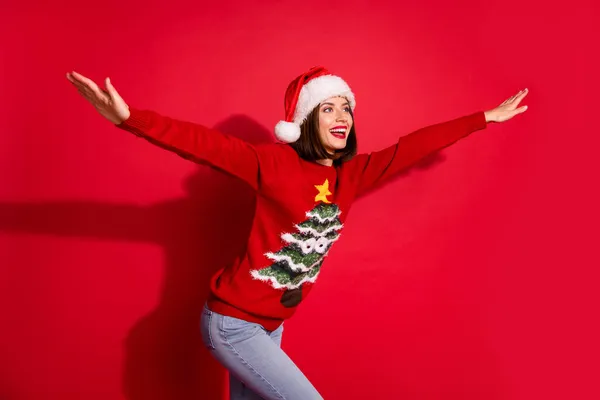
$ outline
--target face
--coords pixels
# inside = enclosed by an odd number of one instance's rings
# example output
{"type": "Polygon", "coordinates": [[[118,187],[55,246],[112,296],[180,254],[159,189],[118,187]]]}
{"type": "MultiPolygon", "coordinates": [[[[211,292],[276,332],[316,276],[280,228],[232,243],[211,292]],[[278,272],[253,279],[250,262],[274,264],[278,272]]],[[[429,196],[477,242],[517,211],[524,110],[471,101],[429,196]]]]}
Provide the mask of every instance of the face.
{"type": "Polygon", "coordinates": [[[331,97],[322,102],[319,106],[319,137],[326,150],[331,154],[336,150],[344,149],[346,146],[347,138],[353,123],[350,106],[346,98],[342,97],[331,97]]]}

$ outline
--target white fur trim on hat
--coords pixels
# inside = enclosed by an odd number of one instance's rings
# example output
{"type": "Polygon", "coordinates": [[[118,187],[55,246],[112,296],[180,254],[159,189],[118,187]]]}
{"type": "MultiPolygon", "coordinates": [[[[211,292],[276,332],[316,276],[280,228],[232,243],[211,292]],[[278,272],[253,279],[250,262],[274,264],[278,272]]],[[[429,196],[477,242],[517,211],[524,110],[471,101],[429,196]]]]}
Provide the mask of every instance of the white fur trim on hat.
{"type": "Polygon", "coordinates": [[[300,125],[304,122],[312,110],[322,102],[330,97],[339,96],[345,97],[348,101],[353,111],[355,107],[355,97],[347,83],[340,77],[332,75],[324,75],[313,79],[306,83],[301,89],[295,111],[294,118],[294,122],[300,125]]]}
{"type": "Polygon", "coordinates": [[[301,132],[300,126],[293,122],[279,121],[275,127],[275,134],[277,138],[283,142],[287,143],[291,143],[296,141],[300,138],[301,132]]]}

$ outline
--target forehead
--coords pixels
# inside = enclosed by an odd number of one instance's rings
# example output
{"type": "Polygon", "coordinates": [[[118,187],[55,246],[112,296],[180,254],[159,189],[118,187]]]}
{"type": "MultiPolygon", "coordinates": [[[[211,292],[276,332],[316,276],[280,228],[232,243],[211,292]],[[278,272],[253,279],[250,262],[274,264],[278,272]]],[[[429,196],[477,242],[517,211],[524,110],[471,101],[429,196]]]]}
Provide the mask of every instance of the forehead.
{"type": "Polygon", "coordinates": [[[345,97],[341,96],[335,96],[322,100],[324,101],[320,104],[327,103],[332,103],[337,105],[341,105],[349,103],[348,102],[348,101],[345,97]]]}

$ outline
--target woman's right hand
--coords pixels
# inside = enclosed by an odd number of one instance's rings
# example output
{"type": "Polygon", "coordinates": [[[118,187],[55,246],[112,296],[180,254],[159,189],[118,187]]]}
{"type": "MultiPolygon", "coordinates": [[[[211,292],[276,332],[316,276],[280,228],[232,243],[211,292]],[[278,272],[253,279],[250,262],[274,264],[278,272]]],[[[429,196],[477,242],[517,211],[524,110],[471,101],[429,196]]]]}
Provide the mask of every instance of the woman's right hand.
{"type": "Polygon", "coordinates": [[[109,78],[105,79],[106,90],[101,88],[93,81],[74,71],[66,74],[67,79],[76,87],[80,94],[90,102],[102,116],[117,125],[128,119],[130,115],[129,107],[128,106],[112,85],[109,78]]]}

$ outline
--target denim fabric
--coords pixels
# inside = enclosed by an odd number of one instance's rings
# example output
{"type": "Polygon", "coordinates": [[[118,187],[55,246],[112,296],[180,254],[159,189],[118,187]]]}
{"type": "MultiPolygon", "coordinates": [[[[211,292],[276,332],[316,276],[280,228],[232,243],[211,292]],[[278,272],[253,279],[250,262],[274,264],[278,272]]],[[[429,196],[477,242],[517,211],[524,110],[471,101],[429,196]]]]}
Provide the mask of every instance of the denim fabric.
{"type": "Polygon", "coordinates": [[[201,320],[201,330],[203,342],[213,355],[230,373],[230,400],[249,399],[256,400],[261,399],[310,400],[323,398],[299,369],[281,348],[281,341],[283,330],[283,324],[274,331],[267,331],[262,325],[219,314],[208,309],[205,304],[201,320]]]}

